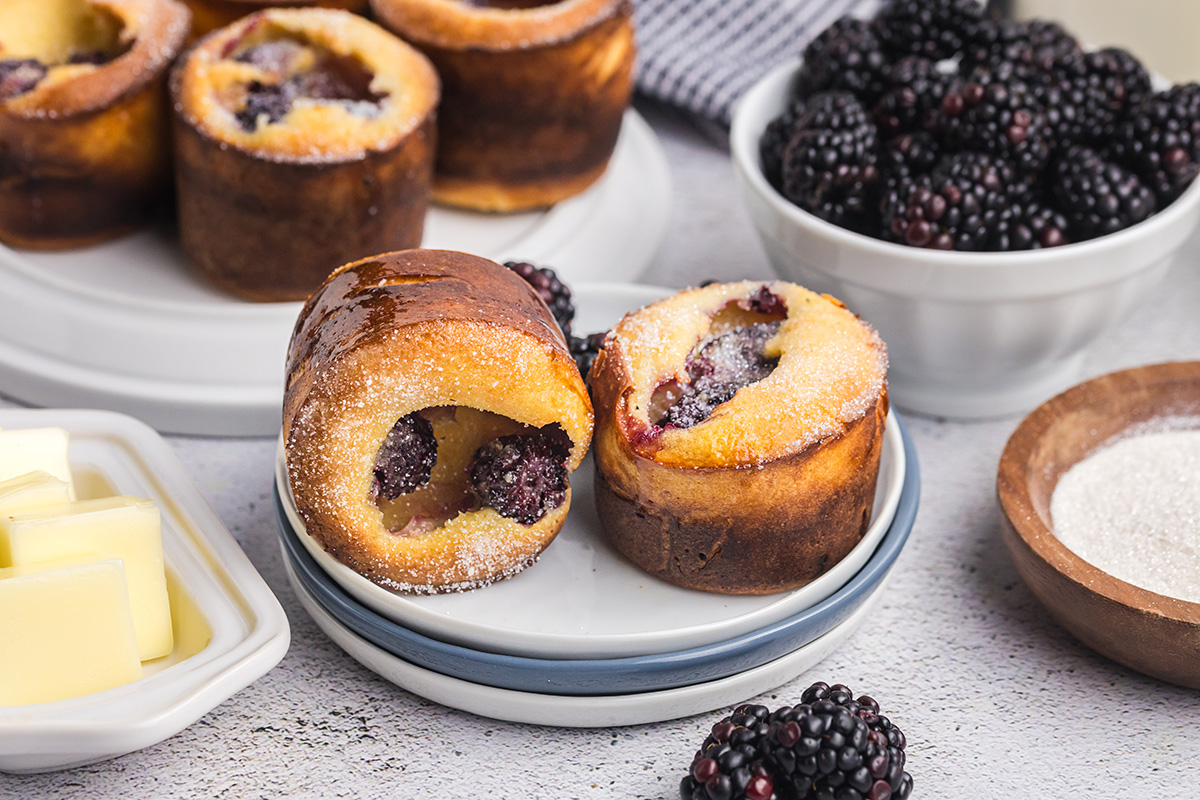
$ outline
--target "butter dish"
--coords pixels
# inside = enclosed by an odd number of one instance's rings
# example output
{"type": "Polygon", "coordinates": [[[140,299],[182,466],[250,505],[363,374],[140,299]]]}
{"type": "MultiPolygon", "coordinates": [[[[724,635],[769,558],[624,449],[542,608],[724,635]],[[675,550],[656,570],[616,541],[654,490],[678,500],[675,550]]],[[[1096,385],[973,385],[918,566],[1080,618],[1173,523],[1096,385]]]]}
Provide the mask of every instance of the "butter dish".
{"type": "Polygon", "coordinates": [[[162,540],[175,646],[168,655],[143,663],[143,678],[122,686],[66,700],[28,705],[0,706],[0,772],[29,773],[61,769],[112,758],[155,744],[178,732],[273,668],[287,651],[290,633],[287,619],[279,603],[223,523],[200,494],[167,443],[149,427],[130,417],[105,411],[0,410],[0,429],[60,427],[70,432],[70,467],[80,499],[126,494],[153,499],[162,513],[162,540]]]}

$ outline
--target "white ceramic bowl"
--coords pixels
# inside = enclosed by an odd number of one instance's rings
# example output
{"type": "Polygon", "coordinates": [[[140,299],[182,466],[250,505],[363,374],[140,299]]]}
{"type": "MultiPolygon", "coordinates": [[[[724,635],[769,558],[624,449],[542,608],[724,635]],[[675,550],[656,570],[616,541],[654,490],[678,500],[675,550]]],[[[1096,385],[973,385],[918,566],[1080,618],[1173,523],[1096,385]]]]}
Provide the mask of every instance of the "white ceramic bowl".
{"type": "Polygon", "coordinates": [[[788,279],[835,296],[877,328],[890,349],[889,393],[899,407],[936,416],[979,419],[1027,410],[1077,381],[1087,347],[1108,329],[1118,324],[1162,277],[1200,218],[1200,180],[1162,212],[1124,231],[1089,241],[1050,249],[1012,253],[955,253],[908,247],[864,236],[825,222],[790,203],[769,184],[760,168],[759,139],[767,124],[784,110],[798,61],[772,70],[742,98],[734,113],[730,144],[740,191],[774,269],[788,279]]]}
{"type": "Polygon", "coordinates": [[[175,644],[170,655],[144,663],[142,679],[108,690],[54,702],[0,707],[0,772],[28,773],[67,768],[110,758],[155,744],[178,732],[273,668],[285,654],[289,641],[289,624],[280,604],[227,529],[201,495],[168,444],[145,424],[126,416],[103,411],[3,410],[0,414],[2,428],[63,427],[70,433],[70,462],[77,490],[82,499],[125,493],[153,499],[161,511],[163,546],[175,644]]]}

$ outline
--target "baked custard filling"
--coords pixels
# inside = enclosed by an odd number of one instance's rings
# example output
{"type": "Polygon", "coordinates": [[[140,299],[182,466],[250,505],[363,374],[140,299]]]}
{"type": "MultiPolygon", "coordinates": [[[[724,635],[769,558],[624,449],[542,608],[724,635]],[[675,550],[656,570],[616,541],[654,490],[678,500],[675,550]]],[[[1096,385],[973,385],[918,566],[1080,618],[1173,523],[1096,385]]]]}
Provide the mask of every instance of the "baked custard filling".
{"type": "Polygon", "coordinates": [[[787,315],[786,303],[764,286],[752,296],[729,303],[713,314],[709,331],[694,347],[684,363],[685,381],[674,378],[657,387],[651,398],[649,413],[651,421],[659,427],[689,428],[706,420],[718,406],[732,399],[738,390],[767,378],[778,365],[780,353],[771,345],[787,315]]]}
{"type": "Polygon", "coordinates": [[[564,430],[556,423],[537,429],[496,414],[471,408],[446,406],[428,408],[406,415],[395,423],[376,454],[370,496],[382,513],[384,528],[401,536],[418,536],[436,529],[459,514],[489,506],[501,515],[525,525],[533,525],[565,501],[568,485],[566,463],[572,446],[564,430]]]}
{"type": "Polygon", "coordinates": [[[250,133],[263,126],[280,122],[296,106],[315,103],[336,103],[358,117],[374,118],[379,115],[382,101],[387,95],[374,92],[370,86],[376,75],[356,56],[337,54],[327,49],[281,33],[267,38],[249,35],[228,47],[225,57],[257,69],[262,75],[245,83],[234,84],[222,98],[223,104],[233,113],[242,129],[250,133]]]}
{"type": "Polygon", "coordinates": [[[61,73],[64,79],[107,63],[128,50],[133,42],[121,40],[125,25],[114,13],[81,0],[5,0],[0,7],[0,103],[31,92],[53,72],[61,73]]]}

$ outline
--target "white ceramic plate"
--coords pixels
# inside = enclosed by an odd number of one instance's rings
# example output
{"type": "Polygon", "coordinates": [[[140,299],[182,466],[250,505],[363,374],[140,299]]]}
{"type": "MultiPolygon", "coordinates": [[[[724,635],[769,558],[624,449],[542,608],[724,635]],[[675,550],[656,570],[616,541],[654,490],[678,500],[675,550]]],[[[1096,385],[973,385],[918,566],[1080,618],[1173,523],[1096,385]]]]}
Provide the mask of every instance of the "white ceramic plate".
{"type": "MultiPolygon", "coordinates": [[[[593,500],[591,458],[572,477],[573,505],[563,530],[535,565],[513,578],[478,591],[425,597],[397,594],[378,586],[334,559],[305,532],[289,490],[281,444],[276,463],[276,479],[290,523],[314,560],[352,597],[380,615],[434,639],[494,653],[552,659],[615,658],[673,652],[729,640],[791,617],[831,596],[864,566],[892,522],[902,489],[905,470],[904,448],[897,424],[887,425],[871,526],[851,553],[818,579],[795,591],[765,596],[728,596],[679,588],[645,574],[604,543],[593,500]]],[[[664,296],[669,290],[643,286],[583,284],[575,291],[578,331],[590,331],[608,328],[626,312],[664,296]]]]}
{"type": "MultiPolygon", "coordinates": [[[[35,405],[97,407],[130,413],[164,432],[210,435],[274,435],[279,429],[286,346],[301,305],[297,303],[247,303],[220,293],[191,272],[172,232],[155,228],[95,247],[59,253],[16,251],[0,246],[0,295],[6,299],[6,312],[0,316],[0,386],[6,395],[35,405]]],[[[664,234],[670,208],[670,185],[665,158],[654,133],[640,116],[629,111],[608,171],[594,187],[546,211],[511,215],[487,215],[433,208],[428,217],[424,246],[461,250],[500,260],[528,260],[554,267],[568,282],[603,279],[632,280],[648,265],[664,234]]]]}
{"type": "Polygon", "coordinates": [[[111,412],[0,410],[0,428],[63,427],[70,433],[70,460],[80,498],[126,493],[153,499],[161,511],[163,544],[176,645],[171,655],[144,664],[144,678],[123,686],[77,698],[42,704],[0,707],[0,772],[41,772],[103,760],[152,745],[175,734],[267,672],[281,660],[289,644],[289,626],[281,606],[223,524],[202,497],[169,446],[149,427],[131,418],[111,412]]]}
{"type": "Polygon", "coordinates": [[[354,659],[393,684],[442,705],[499,720],[564,727],[608,727],[651,723],[684,717],[730,706],[779,686],[808,671],[837,649],[874,609],[884,592],[876,591],[852,616],[817,640],[767,664],[722,679],[672,689],[630,694],[595,696],[548,695],[496,688],[446,676],[411,664],[371,644],[332,618],[298,583],[286,559],[289,579],[303,607],[325,634],[354,659]]]}

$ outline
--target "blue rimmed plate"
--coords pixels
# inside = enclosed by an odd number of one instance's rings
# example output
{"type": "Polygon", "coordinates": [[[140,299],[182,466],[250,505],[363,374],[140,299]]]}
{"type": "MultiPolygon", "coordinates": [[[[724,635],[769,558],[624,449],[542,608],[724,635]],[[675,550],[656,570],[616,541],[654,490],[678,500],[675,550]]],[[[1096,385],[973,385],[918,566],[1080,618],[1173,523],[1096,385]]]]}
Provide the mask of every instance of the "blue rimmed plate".
{"type": "Polygon", "coordinates": [[[907,540],[917,512],[920,490],[915,450],[909,436],[897,419],[908,466],[893,523],[864,567],[828,598],[783,620],[739,636],[708,645],[673,652],[602,659],[548,659],[498,654],[431,638],[385,618],[356,601],[322,570],[300,541],[288,518],[277,490],[275,496],[282,546],[298,581],[335,620],[370,643],[410,663],[441,674],[484,685],[526,692],[578,696],[623,694],[667,689],[721,679],[765,664],[808,644],[848,619],[870,597],[879,590],[907,540]]]}
{"type": "MultiPolygon", "coordinates": [[[[307,534],[289,491],[282,439],[276,458],[276,481],[283,508],[302,545],[328,575],[357,602],[404,627],[434,639],[494,653],[542,659],[606,659],[676,652],[723,642],[785,620],[825,600],[863,568],[891,526],[904,484],[906,461],[900,428],[889,420],[885,430],[871,522],[858,544],[841,560],[805,586],[771,595],[722,595],[690,590],[647,578],[646,574],[605,544],[593,497],[593,464],[589,459],[572,475],[572,507],[562,530],[541,556],[538,564],[514,577],[488,587],[487,592],[467,592],[425,596],[401,594],[384,589],[335,559],[307,534]]],[[[672,293],[670,289],[622,284],[585,284],[576,288],[576,331],[608,329],[627,312],[672,293]]]]}

